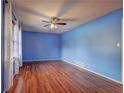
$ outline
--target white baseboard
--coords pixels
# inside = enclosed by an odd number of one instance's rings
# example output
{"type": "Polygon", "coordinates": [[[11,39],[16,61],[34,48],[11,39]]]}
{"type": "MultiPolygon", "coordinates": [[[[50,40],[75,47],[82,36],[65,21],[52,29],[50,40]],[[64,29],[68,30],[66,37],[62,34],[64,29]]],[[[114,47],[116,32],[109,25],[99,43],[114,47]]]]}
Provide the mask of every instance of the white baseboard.
{"type": "Polygon", "coordinates": [[[62,60],[60,59],[40,59],[38,60],[23,60],[23,62],[28,62],[37,61],[35,62],[40,61],[44,61],[57,60],[62,60]]]}
{"type": "Polygon", "coordinates": [[[75,64],[70,62],[65,59],[62,59],[62,61],[63,61],[76,66],[80,68],[84,69],[90,72],[100,76],[107,79],[120,84],[123,85],[123,82],[118,81],[106,76],[101,74],[94,71],[92,71],[86,68],[75,64]]]}

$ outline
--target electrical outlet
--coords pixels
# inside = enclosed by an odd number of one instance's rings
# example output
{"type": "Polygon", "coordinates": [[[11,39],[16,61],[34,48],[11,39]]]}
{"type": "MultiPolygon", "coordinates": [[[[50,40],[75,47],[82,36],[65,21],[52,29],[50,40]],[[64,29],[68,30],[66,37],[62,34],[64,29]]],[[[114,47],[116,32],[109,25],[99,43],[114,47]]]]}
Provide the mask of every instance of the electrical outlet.
{"type": "Polygon", "coordinates": [[[76,61],[76,64],[79,65],[80,65],[80,61],[76,61]]]}

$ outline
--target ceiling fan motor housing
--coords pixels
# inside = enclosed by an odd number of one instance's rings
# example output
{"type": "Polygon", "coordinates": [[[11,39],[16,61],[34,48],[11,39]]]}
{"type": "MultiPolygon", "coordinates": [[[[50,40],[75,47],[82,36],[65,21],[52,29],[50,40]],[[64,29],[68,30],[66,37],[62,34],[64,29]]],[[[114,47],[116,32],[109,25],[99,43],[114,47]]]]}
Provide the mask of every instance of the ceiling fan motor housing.
{"type": "Polygon", "coordinates": [[[53,17],[51,21],[51,23],[56,23],[61,20],[57,17],[53,17]]]}

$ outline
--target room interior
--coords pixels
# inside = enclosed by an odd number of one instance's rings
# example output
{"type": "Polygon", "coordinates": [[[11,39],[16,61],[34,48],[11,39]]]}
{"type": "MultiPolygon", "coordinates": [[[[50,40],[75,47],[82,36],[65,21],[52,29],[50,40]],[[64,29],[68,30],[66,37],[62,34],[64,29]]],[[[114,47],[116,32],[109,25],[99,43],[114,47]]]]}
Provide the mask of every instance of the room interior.
{"type": "Polygon", "coordinates": [[[122,29],[123,7],[123,0],[3,0],[2,3],[2,51],[1,55],[2,59],[1,61],[2,73],[2,93],[122,93],[123,82],[122,79],[122,29]]]}

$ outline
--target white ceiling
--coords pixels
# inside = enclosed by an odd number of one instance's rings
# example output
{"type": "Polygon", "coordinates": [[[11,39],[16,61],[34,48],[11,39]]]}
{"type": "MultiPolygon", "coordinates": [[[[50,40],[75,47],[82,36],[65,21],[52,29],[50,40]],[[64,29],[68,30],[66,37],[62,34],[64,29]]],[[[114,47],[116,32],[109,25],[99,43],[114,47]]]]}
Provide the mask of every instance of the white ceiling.
{"type": "Polygon", "coordinates": [[[23,30],[26,31],[34,31],[41,32],[58,33],[62,33],[70,30],[74,28],[91,20],[96,19],[96,18],[104,15],[112,11],[122,7],[123,5],[123,1],[121,0],[14,0],[14,6],[15,12],[23,27],[23,30]],[[42,20],[47,20],[49,21],[51,17],[58,17],[64,20],[61,22],[65,22],[68,24],[65,26],[60,26],[55,30],[51,30],[49,26],[47,27],[42,27],[47,23],[43,23],[42,20]]]}

